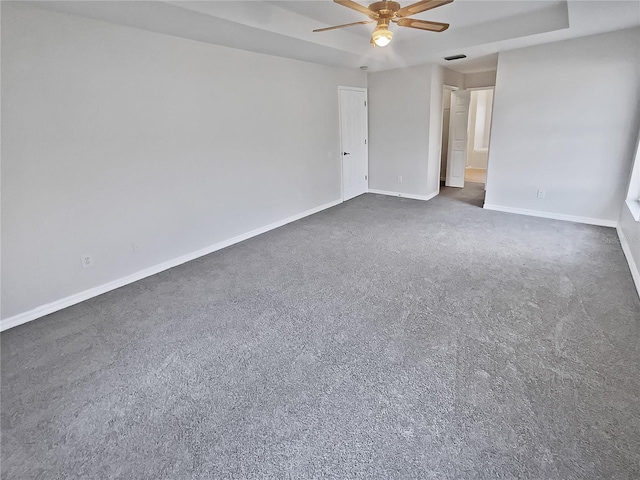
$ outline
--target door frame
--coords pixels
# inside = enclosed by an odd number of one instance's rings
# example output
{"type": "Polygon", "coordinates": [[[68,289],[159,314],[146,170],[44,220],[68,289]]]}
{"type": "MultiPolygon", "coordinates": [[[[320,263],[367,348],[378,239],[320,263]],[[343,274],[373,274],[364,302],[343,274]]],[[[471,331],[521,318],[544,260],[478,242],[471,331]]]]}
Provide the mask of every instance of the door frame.
{"type": "MultiPolygon", "coordinates": [[[[448,140],[446,147],[442,141],[442,132],[444,132],[445,126],[444,117],[444,113],[446,108],[443,100],[442,102],[441,121],[442,126],[441,129],[441,157],[443,148],[446,152],[445,172],[442,171],[442,162],[440,161],[439,173],[438,176],[439,180],[438,187],[438,194],[440,191],[442,181],[443,183],[446,179],[446,169],[448,165],[449,158],[448,157],[448,140]]],[[[456,86],[452,85],[444,84],[442,90],[442,98],[444,101],[444,91],[448,90],[452,92],[460,90],[460,88],[456,86]]],[[[447,130],[449,129],[449,125],[447,123],[447,130]]],[[[449,107],[450,110],[450,104],[449,107]]]]}
{"type": "MultiPolygon", "coordinates": [[[[445,84],[443,87],[443,93],[445,89],[453,91],[469,91],[469,92],[485,90],[493,90],[493,95],[491,109],[491,116],[489,124],[490,131],[488,149],[487,155],[488,155],[487,161],[486,176],[484,184],[484,190],[487,191],[489,180],[490,158],[491,143],[493,132],[493,120],[495,97],[495,93],[496,89],[495,85],[491,85],[476,87],[471,87],[463,89],[450,85],[445,84]]],[[[443,172],[440,169],[440,178],[441,180],[444,173],[446,178],[446,170],[443,172]]],[[[444,124],[444,103],[443,105],[443,126],[444,124]]],[[[467,122],[471,122],[471,117],[469,117],[467,122]]],[[[447,168],[449,160],[447,153],[447,155],[447,168]]],[[[467,150],[467,157],[469,153],[467,150]]],[[[447,145],[447,151],[449,146],[447,145]]]]}
{"type": "Polygon", "coordinates": [[[369,163],[368,150],[369,146],[368,129],[368,88],[362,87],[338,86],[338,103],[339,147],[338,153],[340,160],[340,181],[341,199],[343,203],[345,201],[344,182],[344,163],[345,159],[343,153],[342,123],[341,114],[341,91],[357,91],[365,94],[366,108],[367,113],[365,116],[366,146],[365,150],[366,154],[365,164],[366,163],[366,187],[365,194],[369,189],[369,163]]]}
{"type": "Polygon", "coordinates": [[[445,186],[457,188],[464,188],[465,180],[466,164],[468,156],[468,134],[469,120],[471,89],[459,89],[452,92],[452,99],[449,134],[447,162],[445,186]],[[464,142],[455,140],[451,135],[455,130],[453,127],[456,120],[454,113],[455,108],[453,100],[454,93],[465,94],[466,98],[466,115],[464,127],[466,131],[464,142]],[[452,166],[453,155],[454,151],[461,150],[454,147],[456,143],[464,144],[464,154],[462,172],[462,186],[452,185],[452,177],[453,173],[452,166]]]}

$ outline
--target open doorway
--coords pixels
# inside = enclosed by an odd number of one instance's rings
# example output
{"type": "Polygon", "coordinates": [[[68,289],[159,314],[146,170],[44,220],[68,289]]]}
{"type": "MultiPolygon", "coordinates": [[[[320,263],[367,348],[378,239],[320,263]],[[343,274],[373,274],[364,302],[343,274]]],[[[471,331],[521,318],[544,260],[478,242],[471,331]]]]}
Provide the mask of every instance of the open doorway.
{"type": "Polygon", "coordinates": [[[481,184],[484,190],[487,176],[489,145],[493,99],[493,87],[469,90],[458,90],[454,87],[445,86],[443,94],[443,118],[441,160],[441,180],[449,187],[464,188],[466,182],[477,184],[481,184]]]}
{"type": "Polygon", "coordinates": [[[486,183],[488,156],[493,98],[493,88],[477,90],[471,91],[469,112],[468,131],[468,139],[465,172],[465,181],[475,183],[486,183]]]}

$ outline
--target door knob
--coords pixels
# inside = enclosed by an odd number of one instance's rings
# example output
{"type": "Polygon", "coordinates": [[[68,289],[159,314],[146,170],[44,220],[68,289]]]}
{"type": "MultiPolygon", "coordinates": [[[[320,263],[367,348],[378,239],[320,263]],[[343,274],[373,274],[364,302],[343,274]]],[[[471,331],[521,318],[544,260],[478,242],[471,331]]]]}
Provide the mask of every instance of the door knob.
{"type": "Polygon", "coordinates": [[[349,155],[351,154],[348,152],[343,152],[343,154],[344,156],[349,155]]]}

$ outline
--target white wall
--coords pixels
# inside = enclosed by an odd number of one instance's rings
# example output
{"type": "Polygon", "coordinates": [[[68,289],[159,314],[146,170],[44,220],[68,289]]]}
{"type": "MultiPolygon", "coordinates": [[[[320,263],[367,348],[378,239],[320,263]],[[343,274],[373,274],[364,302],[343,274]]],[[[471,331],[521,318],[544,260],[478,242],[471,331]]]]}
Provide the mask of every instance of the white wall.
{"type": "Polygon", "coordinates": [[[625,252],[639,295],[640,295],[640,222],[635,220],[631,214],[626,204],[622,208],[617,229],[620,239],[623,244],[625,252]]]}
{"type": "Polygon", "coordinates": [[[441,154],[443,102],[443,85],[462,87],[464,75],[433,64],[419,66],[371,73],[368,80],[370,104],[369,115],[369,128],[370,144],[369,153],[370,189],[411,195],[427,198],[439,192],[441,154]],[[402,176],[403,182],[398,182],[398,176],[402,176]]]}
{"type": "Polygon", "coordinates": [[[626,201],[622,207],[617,230],[639,294],[640,294],[640,207],[639,203],[640,193],[640,135],[639,133],[635,154],[633,158],[633,165],[630,177],[626,201]],[[633,214],[630,209],[634,210],[633,214]]]}
{"type": "Polygon", "coordinates": [[[496,78],[497,72],[494,70],[490,71],[470,73],[464,75],[464,89],[475,88],[488,87],[495,86],[496,82],[496,78]]]}
{"type": "Polygon", "coordinates": [[[371,189],[425,196],[429,193],[427,181],[427,163],[429,151],[429,140],[431,84],[432,64],[372,73],[368,77],[369,109],[369,170],[370,174],[369,185],[371,189]],[[398,182],[398,176],[402,176],[402,182],[398,182]]]}
{"type": "Polygon", "coordinates": [[[39,306],[81,292],[319,206],[340,199],[340,172],[337,85],[366,86],[366,74],[226,48],[37,9],[26,5],[2,2],[2,316],[3,320],[39,306]],[[80,255],[93,254],[95,266],[82,269],[80,255]]]}
{"type": "Polygon", "coordinates": [[[444,86],[447,76],[443,67],[434,64],[431,74],[431,91],[429,108],[430,112],[429,133],[429,141],[427,167],[427,197],[435,196],[439,193],[440,187],[440,175],[441,159],[442,137],[443,107],[444,86]]]}
{"type": "Polygon", "coordinates": [[[613,224],[617,222],[626,192],[632,154],[638,129],[639,109],[640,29],[632,29],[500,53],[495,93],[486,200],[490,207],[507,208],[568,217],[595,223],[613,224]],[[538,188],[546,191],[546,199],[536,198],[538,188]]]}
{"type": "Polygon", "coordinates": [[[456,87],[460,89],[465,88],[465,75],[459,72],[452,70],[448,68],[443,67],[443,80],[444,84],[449,86],[456,87]]]}

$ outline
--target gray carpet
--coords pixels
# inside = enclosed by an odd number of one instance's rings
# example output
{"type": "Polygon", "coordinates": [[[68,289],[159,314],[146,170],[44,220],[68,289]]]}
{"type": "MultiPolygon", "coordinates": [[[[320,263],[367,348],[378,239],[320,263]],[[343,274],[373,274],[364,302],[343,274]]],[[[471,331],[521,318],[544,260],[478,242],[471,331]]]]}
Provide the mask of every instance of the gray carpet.
{"type": "Polygon", "coordinates": [[[441,196],[426,202],[368,194],[321,213],[4,333],[1,346],[2,479],[65,478],[176,479],[235,478],[632,479],[640,478],[640,303],[614,230],[481,210],[482,188],[472,184],[463,191],[445,189],[441,196]]]}

